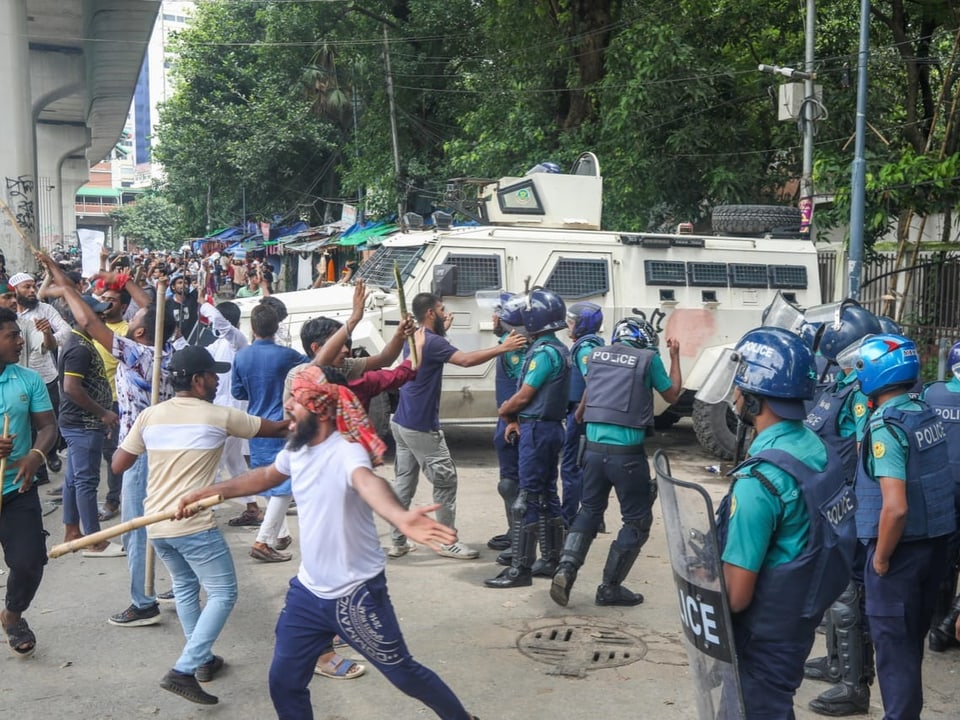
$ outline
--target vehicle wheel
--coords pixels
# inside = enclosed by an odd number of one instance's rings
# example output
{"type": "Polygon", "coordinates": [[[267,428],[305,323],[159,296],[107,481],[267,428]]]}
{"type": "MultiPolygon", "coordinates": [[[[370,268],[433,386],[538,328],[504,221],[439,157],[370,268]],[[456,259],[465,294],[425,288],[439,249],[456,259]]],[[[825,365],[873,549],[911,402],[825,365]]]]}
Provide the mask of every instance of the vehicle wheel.
{"type": "Polygon", "coordinates": [[[385,392],[378,395],[372,399],[368,416],[374,428],[379,436],[386,441],[391,439],[390,422],[391,404],[389,394],[385,392]]]}
{"type": "Polygon", "coordinates": [[[712,211],[712,226],[715,233],[741,234],[750,235],[763,234],[778,229],[798,229],[801,222],[801,213],[799,208],[784,206],[762,205],[728,205],[714,207],[712,211]]]}
{"type": "Polygon", "coordinates": [[[729,405],[725,402],[710,404],[694,399],[692,417],[693,427],[698,440],[703,448],[712,454],[722,459],[729,460],[733,459],[735,454],[738,419],[729,405]]]}
{"type": "Polygon", "coordinates": [[[667,410],[654,418],[654,429],[659,431],[666,430],[672,427],[681,419],[681,415],[671,411],[667,410]]]}

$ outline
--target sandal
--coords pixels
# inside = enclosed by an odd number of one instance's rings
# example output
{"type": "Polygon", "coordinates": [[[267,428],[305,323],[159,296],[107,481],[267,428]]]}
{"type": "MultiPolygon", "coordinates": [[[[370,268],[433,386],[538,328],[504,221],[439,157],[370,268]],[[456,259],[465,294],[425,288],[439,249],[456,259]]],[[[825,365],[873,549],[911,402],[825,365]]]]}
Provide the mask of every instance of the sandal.
{"type": "Polygon", "coordinates": [[[14,655],[19,658],[27,658],[33,655],[36,648],[36,638],[33,632],[29,627],[25,619],[21,618],[14,625],[3,627],[8,639],[9,647],[14,655]],[[29,645],[26,648],[20,647],[24,645],[29,645]]]}
{"type": "Polygon", "coordinates": [[[228,520],[228,525],[233,527],[246,526],[261,526],[263,518],[263,513],[259,511],[254,511],[247,509],[242,512],[239,516],[228,520]]]}
{"type": "Polygon", "coordinates": [[[119,507],[108,504],[104,504],[98,513],[98,522],[106,522],[113,519],[119,515],[120,511],[119,507]]]}
{"type": "Polygon", "coordinates": [[[314,670],[315,674],[332,679],[354,679],[364,675],[366,671],[366,667],[362,664],[350,659],[335,654],[329,661],[322,663],[317,663],[314,670]]]}

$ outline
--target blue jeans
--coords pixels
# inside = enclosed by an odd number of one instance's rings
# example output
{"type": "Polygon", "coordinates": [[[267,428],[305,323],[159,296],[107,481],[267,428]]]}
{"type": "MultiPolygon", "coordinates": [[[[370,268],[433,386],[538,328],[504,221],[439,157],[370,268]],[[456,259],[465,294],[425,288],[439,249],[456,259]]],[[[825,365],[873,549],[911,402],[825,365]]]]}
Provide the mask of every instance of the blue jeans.
{"type": "MultiPolygon", "coordinates": [[[[130,576],[130,591],[132,604],[140,610],[156,604],[156,596],[145,594],[145,563],[147,540],[147,532],[144,527],[124,533],[122,541],[127,554],[128,568],[130,576]]],[[[124,522],[143,515],[148,473],[147,456],[145,452],[138,457],[134,464],[125,472],[121,500],[121,517],[124,522]]]]}
{"type": "Polygon", "coordinates": [[[67,444],[67,454],[63,492],[63,524],[74,525],[79,523],[84,534],[91,534],[100,531],[97,494],[100,478],[101,455],[104,439],[103,429],[61,428],[60,431],[67,444]]]}
{"type": "Polygon", "coordinates": [[[387,591],[385,575],[381,573],[363,584],[347,596],[335,599],[321,599],[305,588],[296,577],[291,580],[284,607],[277,622],[275,651],[269,673],[270,694],[279,720],[312,720],[314,716],[308,688],[317,658],[337,634],[371,663],[398,689],[429,707],[443,720],[469,720],[470,716],[452,691],[434,672],[415,661],[406,646],[387,591]]]}
{"type": "Polygon", "coordinates": [[[171,574],[177,612],[187,642],[173,669],[178,672],[193,675],[199,666],[213,659],[212,648],[237,600],[237,581],[231,553],[219,529],[215,528],[184,536],[152,540],[155,550],[171,574]],[[200,598],[201,586],[207,595],[206,603],[201,611],[200,598]]]}

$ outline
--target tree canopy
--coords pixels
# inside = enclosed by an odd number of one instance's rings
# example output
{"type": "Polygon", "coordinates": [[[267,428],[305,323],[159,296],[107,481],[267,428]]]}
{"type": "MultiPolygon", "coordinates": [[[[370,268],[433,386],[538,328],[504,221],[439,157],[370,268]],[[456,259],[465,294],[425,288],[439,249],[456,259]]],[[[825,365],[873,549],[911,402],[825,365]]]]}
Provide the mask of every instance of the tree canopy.
{"type": "MultiPolygon", "coordinates": [[[[795,124],[776,120],[777,78],[756,71],[759,63],[803,67],[804,3],[793,0],[679,0],[673,4],[644,0],[386,0],[312,3],[209,0],[198,4],[194,23],[176,39],[176,92],[162,109],[156,154],[168,172],[164,194],[180,207],[191,234],[239,221],[245,204],[248,218],[325,220],[339,217],[339,204],[360,200],[367,215],[394,212],[398,200],[421,213],[444,205],[443,190],[449,177],[517,175],[546,159],[568,168],[580,152],[591,149],[599,157],[605,181],[604,226],[617,229],[642,230],[708,217],[711,206],[725,203],[796,202],[796,183],[801,171],[801,139],[795,124]],[[395,172],[386,75],[385,26],[395,101],[400,173],[395,172]]],[[[869,169],[868,188],[872,239],[891,215],[947,209],[955,203],[958,131],[955,119],[957,10],[945,0],[874,0],[871,28],[869,169]]],[[[823,226],[845,222],[855,111],[858,6],[841,0],[817,2],[817,72],[824,96],[816,143],[817,193],[837,197],[832,213],[823,213],[823,226]]]]}
{"type": "Polygon", "coordinates": [[[152,249],[171,250],[179,248],[183,235],[180,214],[176,205],[163,195],[151,192],[145,194],[134,202],[123,205],[110,213],[110,217],[115,220],[118,233],[140,246],[152,249]]]}

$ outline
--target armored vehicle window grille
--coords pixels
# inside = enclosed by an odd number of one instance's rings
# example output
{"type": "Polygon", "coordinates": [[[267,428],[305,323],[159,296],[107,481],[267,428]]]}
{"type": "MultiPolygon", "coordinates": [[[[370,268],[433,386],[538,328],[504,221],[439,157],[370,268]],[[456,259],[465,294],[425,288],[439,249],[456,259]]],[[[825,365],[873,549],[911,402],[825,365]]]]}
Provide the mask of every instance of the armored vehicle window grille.
{"type": "Polygon", "coordinates": [[[569,258],[559,258],[544,286],[565,299],[573,299],[608,293],[609,288],[609,281],[607,261],[603,259],[569,258]]]}
{"type": "Polygon", "coordinates": [[[729,265],[730,275],[730,283],[732,287],[751,288],[766,288],[768,284],[767,270],[766,266],[757,264],[742,264],[732,263],[729,265]]]}
{"type": "Polygon", "coordinates": [[[394,272],[394,262],[399,266],[401,278],[405,281],[411,274],[416,263],[423,251],[423,246],[393,247],[381,246],[370,259],[363,263],[354,276],[354,279],[363,280],[370,286],[386,289],[392,289],[396,287],[394,272]]]}
{"type": "Polygon", "coordinates": [[[707,263],[691,262],[687,264],[690,285],[696,287],[725,287],[728,283],[728,276],[727,265],[723,263],[707,263]]]}
{"type": "Polygon", "coordinates": [[[482,255],[448,254],[443,262],[457,266],[457,296],[464,297],[472,296],[479,290],[486,290],[502,288],[500,264],[500,258],[496,255],[482,255]]]}
{"type": "Polygon", "coordinates": [[[652,260],[644,260],[646,285],[684,286],[687,284],[685,263],[683,262],[652,260]]]}
{"type": "Polygon", "coordinates": [[[771,287],[777,289],[807,289],[807,270],[805,266],[768,265],[770,284],[771,287]]]}

